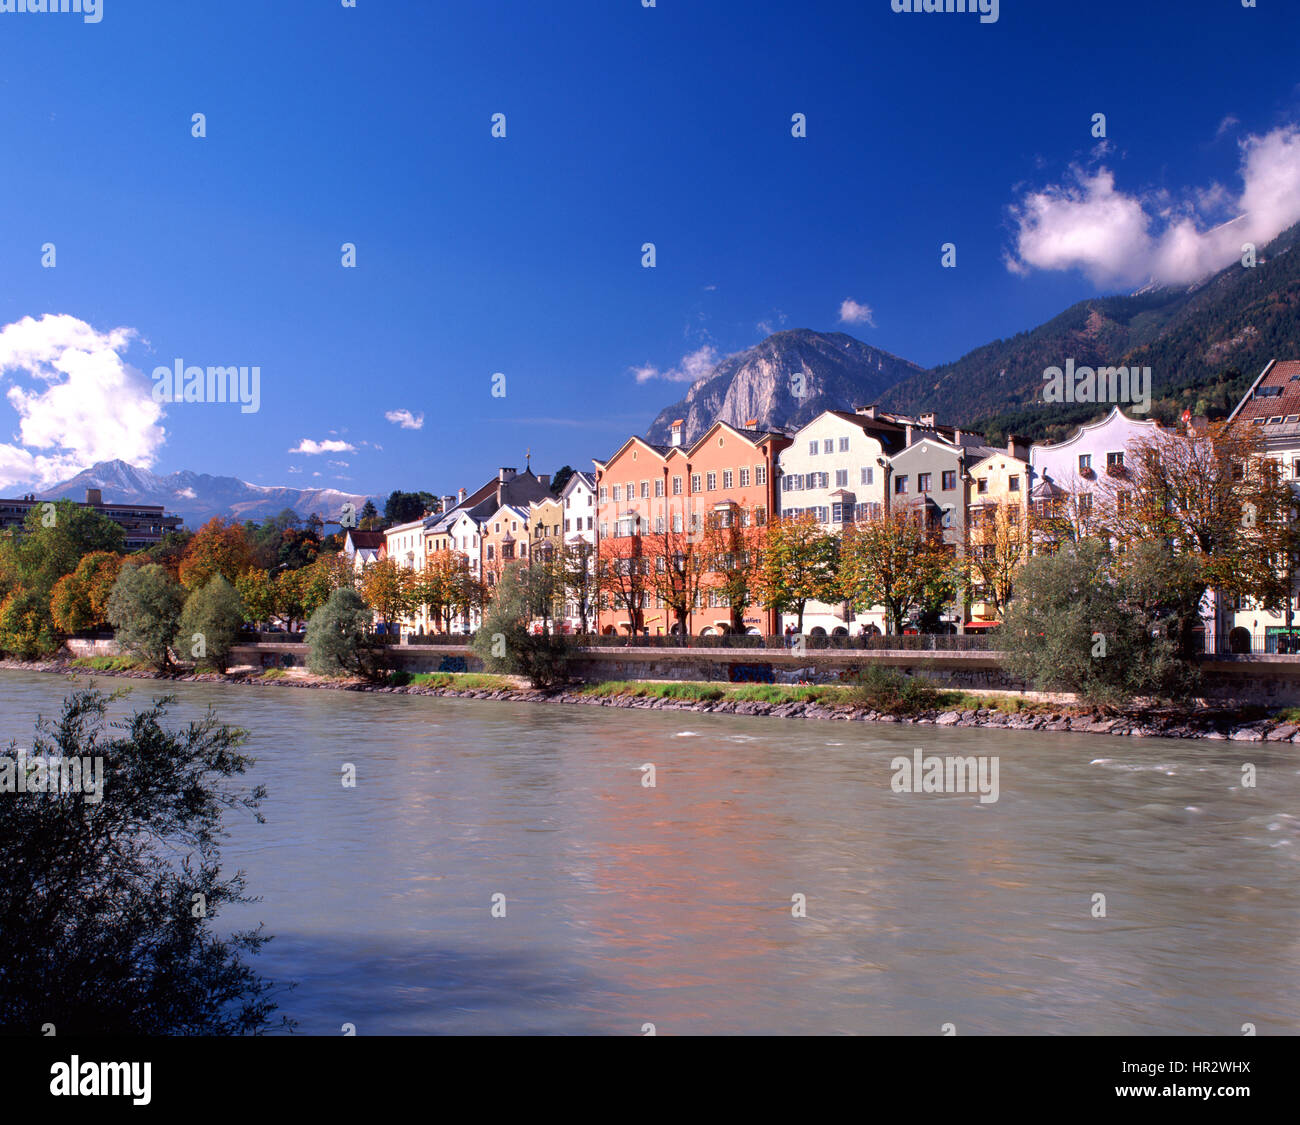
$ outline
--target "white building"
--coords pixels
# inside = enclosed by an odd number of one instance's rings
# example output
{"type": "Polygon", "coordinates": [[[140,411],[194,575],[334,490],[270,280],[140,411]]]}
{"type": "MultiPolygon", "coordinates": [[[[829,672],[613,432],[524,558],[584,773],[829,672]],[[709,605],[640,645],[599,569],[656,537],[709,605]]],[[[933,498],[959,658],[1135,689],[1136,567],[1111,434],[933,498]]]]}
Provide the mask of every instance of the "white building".
{"type": "MultiPolygon", "coordinates": [[[[903,447],[907,431],[889,416],[879,416],[873,411],[856,413],[826,411],[799,429],[792,437],[792,444],[778,455],[777,499],[781,518],[793,518],[808,511],[826,531],[838,535],[855,522],[881,515],[885,511],[888,456],[903,447]]],[[[830,605],[811,601],[805,608],[803,628],[809,635],[858,635],[863,625],[884,629],[883,609],[854,615],[846,602],[830,605]]],[[[797,615],[787,614],[781,618],[781,629],[797,624],[797,615]]]]}

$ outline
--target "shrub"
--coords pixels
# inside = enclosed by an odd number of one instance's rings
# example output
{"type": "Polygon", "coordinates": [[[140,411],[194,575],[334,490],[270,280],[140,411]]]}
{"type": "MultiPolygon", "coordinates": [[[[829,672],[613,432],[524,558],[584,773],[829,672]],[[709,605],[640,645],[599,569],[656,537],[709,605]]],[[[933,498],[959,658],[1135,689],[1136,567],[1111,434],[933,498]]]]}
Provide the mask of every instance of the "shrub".
{"type": "Polygon", "coordinates": [[[924,679],[906,675],[894,668],[874,664],[865,666],[848,684],[848,698],[853,704],[891,715],[908,716],[933,710],[941,694],[933,685],[924,679]]]}

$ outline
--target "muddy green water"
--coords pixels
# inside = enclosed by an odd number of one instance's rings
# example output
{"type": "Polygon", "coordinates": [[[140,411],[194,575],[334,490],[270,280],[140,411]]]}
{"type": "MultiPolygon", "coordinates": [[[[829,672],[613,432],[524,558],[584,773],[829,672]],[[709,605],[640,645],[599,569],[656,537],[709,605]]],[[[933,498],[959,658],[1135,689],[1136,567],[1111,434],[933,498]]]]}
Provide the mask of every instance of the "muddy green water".
{"type": "MultiPolygon", "coordinates": [[[[261,902],[217,919],[222,930],[262,922],[277,937],[257,960],[261,973],[297,985],[281,1002],[305,1033],[337,1034],[346,1022],[366,1033],[625,1033],[792,1033],[938,1034],[950,1022],[959,1034],[1239,1034],[1245,1022],[1264,1034],[1300,1031],[1300,758],[1287,746],[978,731],[344,693],[179,684],[173,718],[180,723],[215,705],[222,719],[250,730],[255,780],[267,784],[266,824],[231,818],[226,863],[243,868],[261,902]],[[894,792],[892,758],[925,754],[998,757],[999,800],[982,804],[976,794],[894,792]],[[1244,762],[1258,767],[1258,787],[1242,788],[1244,762]],[[343,763],[356,764],[357,788],[341,786],[343,763]],[[806,895],[807,917],[792,917],[793,895],[806,895]],[[1093,918],[1093,895],[1106,895],[1106,918],[1093,918]],[[505,918],[492,917],[493,895],[505,895],[505,918]],[[655,765],[656,788],[641,784],[646,763],[655,765]]],[[[55,714],[68,684],[53,674],[4,673],[0,680],[0,738],[28,742],[36,713],[55,714]]],[[[100,680],[106,688],[132,683],[139,702],[161,690],[152,682],[100,680]]]]}

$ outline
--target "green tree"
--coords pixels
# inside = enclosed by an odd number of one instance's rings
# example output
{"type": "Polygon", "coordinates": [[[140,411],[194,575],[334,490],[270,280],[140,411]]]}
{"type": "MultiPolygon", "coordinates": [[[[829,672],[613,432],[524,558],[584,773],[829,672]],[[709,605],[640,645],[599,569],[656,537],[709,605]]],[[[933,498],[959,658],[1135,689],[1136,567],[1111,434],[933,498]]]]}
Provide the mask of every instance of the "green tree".
{"type": "Polygon", "coordinates": [[[567,680],[568,647],[562,637],[550,632],[532,633],[529,628],[534,596],[528,588],[527,568],[518,562],[503,567],[491,601],[484,614],[483,623],[471,642],[472,649],[483,661],[488,671],[526,676],[534,687],[547,688],[567,680]]]}
{"type": "Polygon", "coordinates": [[[306,627],[306,642],[309,647],[308,670],[321,675],[358,675],[370,678],[376,678],[384,664],[383,653],[370,637],[372,614],[358,593],[349,587],[342,587],[332,592],[324,604],[311,615],[306,627]]]}
{"type": "Polygon", "coordinates": [[[239,636],[247,611],[238,592],[222,575],[217,574],[206,585],[190,594],[185,602],[176,639],[176,650],[187,653],[197,661],[211,665],[223,674],[227,669],[231,651],[239,636]]]}
{"type": "MultiPolygon", "coordinates": [[[[275,1007],[272,987],[243,960],[271,939],[257,930],[219,938],[212,924],[225,905],[250,902],[242,875],[222,876],[220,845],[226,811],[246,812],[259,821],[263,790],[234,784],[253,762],[239,751],[245,734],[218,723],[214,715],[174,731],[163,726],[169,698],[110,727],[106,717],[112,697],[86,690],[66,698],[59,720],[37,724],[32,756],[101,759],[96,789],[54,796],[41,792],[7,793],[0,815],[0,936],[7,966],[0,974],[0,1034],[37,1035],[44,1024],[53,1024],[59,1035],[245,1034],[267,1030],[275,1007]]],[[[0,753],[0,776],[31,768],[12,744],[0,753]]]]}
{"type": "Polygon", "coordinates": [[[956,596],[958,570],[953,551],[942,542],[942,532],[909,514],[890,514],[854,525],[842,536],[838,579],[840,594],[861,611],[882,605],[886,612],[886,633],[898,633],[914,612],[920,615],[923,623],[935,621],[956,596]]]}
{"type": "Polygon", "coordinates": [[[107,617],[114,629],[117,641],[124,651],[163,670],[171,665],[170,646],[177,633],[185,595],[179,583],[159,564],[125,567],[117,580],[107,605],[107,617]]]}
{"type": "Polygon", "coordinates": [[[1071,691],[1093,704],[1124,705],[1141,696],[1186,697],[1196,682],[1193,668],[1179,658],[1177,639],[1170,636],[1168,606],[1180,602],[1187,578],[1175,572],[1162,592],[1160,576],[1146,571],[1155,560],[1149,556],[1130,569],[1116,562],[1102,541],[1089,539],[1064,546],[1058,554],[1033,556],[1023,567],[999,637],[1011,671],[1042,691],[1071,691]]]}

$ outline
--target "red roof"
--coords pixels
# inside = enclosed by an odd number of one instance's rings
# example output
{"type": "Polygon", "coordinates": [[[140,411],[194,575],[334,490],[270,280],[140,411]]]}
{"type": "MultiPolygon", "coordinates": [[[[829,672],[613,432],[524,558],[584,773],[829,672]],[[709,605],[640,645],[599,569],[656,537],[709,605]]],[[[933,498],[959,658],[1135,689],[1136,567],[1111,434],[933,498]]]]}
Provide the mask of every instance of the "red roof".
{"type": "Polygon", "coordinates": [[[1284,421],[1288,415],[1300,415],[1300,360],[1275,362],[1239,406],[1235,416],[1238,421],[1281,416],[1284,421]]]}

